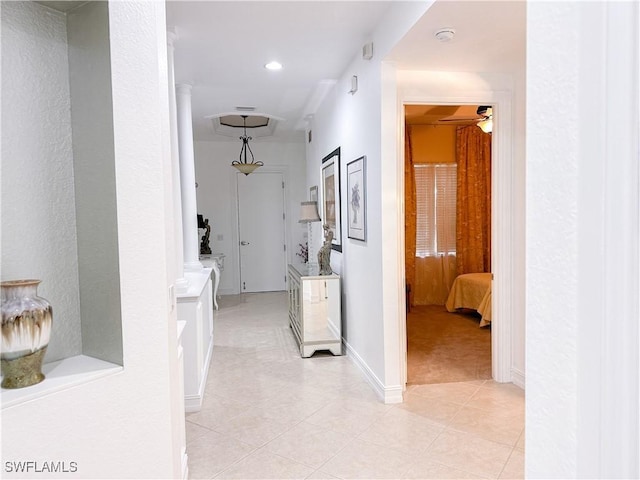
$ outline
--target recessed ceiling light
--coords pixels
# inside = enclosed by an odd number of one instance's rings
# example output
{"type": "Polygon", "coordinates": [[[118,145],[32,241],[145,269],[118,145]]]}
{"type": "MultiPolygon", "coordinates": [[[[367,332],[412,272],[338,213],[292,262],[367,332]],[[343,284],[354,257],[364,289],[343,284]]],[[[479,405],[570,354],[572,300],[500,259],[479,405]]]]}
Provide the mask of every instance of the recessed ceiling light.
{"type": "Polygon", "coordinates": [[[278,70],[282,69],[282,64],[276,61],[272,61],[268,63],[264,66],[269,70],[278,70]]]}

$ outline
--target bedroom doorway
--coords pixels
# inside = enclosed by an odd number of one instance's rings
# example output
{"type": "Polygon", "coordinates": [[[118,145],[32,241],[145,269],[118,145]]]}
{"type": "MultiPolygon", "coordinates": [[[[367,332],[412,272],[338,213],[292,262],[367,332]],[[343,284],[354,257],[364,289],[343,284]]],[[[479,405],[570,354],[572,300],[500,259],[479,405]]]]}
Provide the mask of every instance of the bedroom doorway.
{"type": "Polygon", "coordinates": [[[406,336],[407,340],[406,371],[406,385],[430,384],[492,379],[491,315],[491,153],[492,137],[488,123],[492,122],[492,107],[484,105],[422,105],[405,105],[405,218],[406,336]],[[458,279],[458,274],[474,272],[458,279]]]}

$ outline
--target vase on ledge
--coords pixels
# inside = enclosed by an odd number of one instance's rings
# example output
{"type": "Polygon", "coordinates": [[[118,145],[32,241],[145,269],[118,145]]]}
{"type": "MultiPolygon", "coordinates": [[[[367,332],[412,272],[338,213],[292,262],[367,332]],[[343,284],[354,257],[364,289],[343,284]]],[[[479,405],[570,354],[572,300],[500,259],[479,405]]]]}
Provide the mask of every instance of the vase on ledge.
{"type": "Polygon", "coordinates": [[[43,298],[37,296],[37,287],[41,280],[23,280],[5,281],[0,283],[1,291],[1,318],[2,340],[0,354],[1,369],[3,377],[1,387],[10,389],[27,387],[41,382],[45,378],[42,372],[42,365],[50,337],[52,325],[52,308],[48,301],[43,298]]]}

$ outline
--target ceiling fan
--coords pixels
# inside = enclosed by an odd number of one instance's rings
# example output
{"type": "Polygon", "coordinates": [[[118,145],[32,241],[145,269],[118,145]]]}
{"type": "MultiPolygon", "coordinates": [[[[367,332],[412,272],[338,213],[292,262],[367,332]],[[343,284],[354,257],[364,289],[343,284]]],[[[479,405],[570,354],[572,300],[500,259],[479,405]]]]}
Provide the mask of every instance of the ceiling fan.
{"type": "Polygon", "coordinates": [[[491,133],[492,129],[492,106],[478,106],[475,115],[469,116],[458,116],[452,115],[452,116],[439,119],[437,123],[455,122],[459,124],[476,124],[486,133],[491,133]]]}
{"type": "Polygon", "coordinates": [[[492,113],[492,106],[478,106],[475,115],[452,115],[448,116],[438,119],[438,122],[467,122],[472,123],[484,120],[491,117],[492,113]]]}
{"type": "Polygon", "coordinates": [[[492,106],[479,106],[476,113],[485,117],[476,124],[481,128],[483,132],[487,133],[491,133],[493,124],[492,119],[492,106]]]}

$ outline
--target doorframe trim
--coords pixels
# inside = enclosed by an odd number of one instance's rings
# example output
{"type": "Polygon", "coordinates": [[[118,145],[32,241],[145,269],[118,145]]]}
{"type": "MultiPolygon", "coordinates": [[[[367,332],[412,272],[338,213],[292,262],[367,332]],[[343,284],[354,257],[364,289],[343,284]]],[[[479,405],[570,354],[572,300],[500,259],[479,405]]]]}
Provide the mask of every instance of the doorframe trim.
{"type": "MultiPolygon", "coordinates": [[[[235,202],[231,202],[232,208],[232,216],[235,220],[235,227],[232,233],[232,239],[234,247],[233,251],[234,257],[233,261],[237,282],[234,288],[234,294],[238,294],[242,293],[241,284],[242,280],[241,275],[240,239],[239,228],[240,228],[239,209],[238,175],[243,174],[233,169],[230,173],[230,181],[232,192],[235,202]]],[[[290,182],[290,173],[288,165],[276,165],[272,166],[262,166],[256,174],[265,173],[279,173],[283,175],[283,180],[285,185],[283,190],[283,210],[285,214],[284,227],[284,233],[286,248],[284,270],[286,275],[291,247],[291,230],[288,224],[288,218],[290,214],[288,210],[288,201],[290,194],[289,190],[290,182]]]]}

